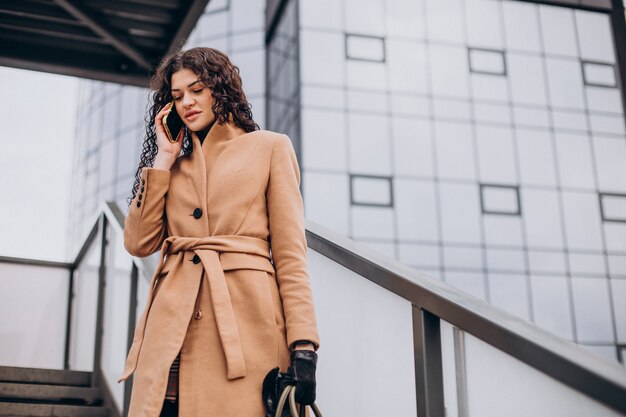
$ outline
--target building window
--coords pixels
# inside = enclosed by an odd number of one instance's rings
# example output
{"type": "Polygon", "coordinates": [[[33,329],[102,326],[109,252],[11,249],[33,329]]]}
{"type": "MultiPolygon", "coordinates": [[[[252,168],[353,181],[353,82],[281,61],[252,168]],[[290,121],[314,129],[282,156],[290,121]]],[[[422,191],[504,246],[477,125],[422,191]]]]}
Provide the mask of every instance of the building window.
{"type": "Polygon", "coordinates": [[[468,48],[469,69],[473,73],[506,76],[507,72],[506,62],[505,58],[504,51],[498,50],[475,48],[468,48]]]}
{"type": "Polygon", "coordinates": [[[381,37],[366,35],[360,35],[345,33],[345,43],[346,59],[358,60],[376,62],[386,62],[385,38],[381,37]]]}
{"type": "Polygon", "coordinates": [[[615,66],[610,64],[586,61],[581,61],[584,83],[589,86],[608,87],[617,87],[615,66]]]}
{"type": "Polygon", "coordinates": [[[512,215],[517,216],[521,215],[520,199],[518,186],[514,186],[491,184],[480,184],[480,197],[482,213],[487,214],[512,215]]]}
{"type": "Polygon", "coordinates": [[[599,196],[602,220],[609,222],[626,222],[626,194],[620,194],[600,193],[599,196]]]}
{"type": "Polygon", "coordinates": [[[352,205],[386,207],[393,207],[393,194],[391,182],[391,177],[363,175],[350,175],[350,196],[352,205]]]}

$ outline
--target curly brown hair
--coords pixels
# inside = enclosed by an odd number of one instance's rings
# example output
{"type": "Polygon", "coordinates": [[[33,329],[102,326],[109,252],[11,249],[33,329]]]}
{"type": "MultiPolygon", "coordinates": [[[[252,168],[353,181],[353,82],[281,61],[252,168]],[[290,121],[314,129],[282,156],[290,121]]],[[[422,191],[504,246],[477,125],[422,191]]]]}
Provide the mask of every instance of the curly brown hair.
{"type": "MultiPolygon", "coordinates": [[[[172,100],[171,89],[171,80],[172,74],[184,68],[190,69],[196,73],[198,77],[212,92],[213,104],[213,112],[217,123],[228,123],[231,114],[236,126],[248,132],[260,129],[258,124],[254,122],[250,105],[243,90],[239,68],[232,63],[226,54],[218,50],[207,47],[197,47],[191,49],[178,51],[163,58],[151,79],[151,104],[146,115],[146,132],[139,163],[136,173],[131,195],[127,200],[129,205],[137,194],[142,167],[152,167],[158,150],[156,139],[156,132],[155,119],[159,111],[172,100]]],[[[191,136],[185,127],[185,135],[183,139],[182,155],[186,157],[190,155],[193,150],[191,136]]]]}

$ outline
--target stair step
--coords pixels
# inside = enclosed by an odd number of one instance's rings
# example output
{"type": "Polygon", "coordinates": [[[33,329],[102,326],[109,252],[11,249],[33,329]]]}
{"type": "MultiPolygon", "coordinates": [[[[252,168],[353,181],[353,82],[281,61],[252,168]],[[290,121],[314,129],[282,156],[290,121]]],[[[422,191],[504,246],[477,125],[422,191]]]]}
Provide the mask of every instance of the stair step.
{"type": "Polygon", "coordinates": [[[12,367],[0,367],[0,382],[10,382],[38,384],[57,385],[84,386],[89,386],[91,372],[59,370],[12,367]]]}
{"type": "Polygon", "coordinates": [[[4,383],[0,382],[0,401],[13,401],[20,400],[24,402],[49,401],[69,401],[91,404],[102,403],[102,393],[99,388],[81,387],[54,385],[33,384],[19,383],[4,383]]]}
{"type": "Polygon", "coordinates": [[[0,402],[0,416],[4,416],[23,417],[27,416],[32,417],[48,417],[52,416],[59,417],[107,417],[109,413],[109,409],[102,407],[97,407],[70,405],[32,404],[0,402]]]}

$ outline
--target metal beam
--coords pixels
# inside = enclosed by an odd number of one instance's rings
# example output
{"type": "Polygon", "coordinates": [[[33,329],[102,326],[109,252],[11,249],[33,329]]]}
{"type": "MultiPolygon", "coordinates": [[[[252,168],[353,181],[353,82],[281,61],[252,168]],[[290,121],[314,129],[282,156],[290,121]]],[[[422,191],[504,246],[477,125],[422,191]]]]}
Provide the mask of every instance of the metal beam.
{"type": "Polygon", "coordinates": [[[172,23],[172,19],[170,13],[152,5],[139,5],[128,1],[112,0],[85,0],[85,4],[98,10],[101,10],[103,14],[122,17],[133,20],[149,22],[159,24],[168,24],[172,23]]]}
{"type": "Polygon", "coordinates": [[[88,27],[100,36],[121,53],[133,61],[139,66],[147,70],[151,70],[151,64],[143,57],[141,53],[130,45],[129,41],[125,40],[114,34],[113,30],[108,25],[85,8],[74,0],[52,0],[73,16],[82,22],[88,27]]]}
{"type": "Polygon", "coordinates": [[[210,0],[191,0],[191,6],[187,9],[187,13],[180,18],[181,23],[172,39],[172,40],[168,47],[166,53],[162,56],[166,56],[180,49],[195,26],[198,20],[198,16],[202,15],[209,1],[210,0]]]}
{"type": "Polygon", "coordinates": [[[443,384],[442,357],[441,352],[440,318],[422,309],[418,306],[412,305],[415,367],[417,412],[417,417],[440,417],[445,415],[443,384]]]}

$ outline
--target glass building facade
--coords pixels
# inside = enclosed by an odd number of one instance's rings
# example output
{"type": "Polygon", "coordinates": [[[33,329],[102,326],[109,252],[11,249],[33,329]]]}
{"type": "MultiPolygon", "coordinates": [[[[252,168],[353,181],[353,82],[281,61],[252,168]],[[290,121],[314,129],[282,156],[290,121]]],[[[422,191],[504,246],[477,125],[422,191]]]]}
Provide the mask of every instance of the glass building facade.
{"type": "MultiPolygon", "coordinates": [[[[626,137],[619,61],[614,40],[616,29],[605,1],[557,5],[538,2],[503,0],[292,0],[283,3],[281,16],[265,44],[264,3],[250,0],[211,1],[186,46],[211,46],[225,51],[239,67],[255,118],[262,127],[286,133],[292,138],[300,161],[306,216],[313,221],[352,238],[604,356],[624,361],[626,342],[626,137]]],[[[148,90],[84,81],[81,88],[73,205],[74,223],[73,236],[78,240],[100,199],[117,200],[122,206],[131,186],[143,133],[148,90]]]]}

